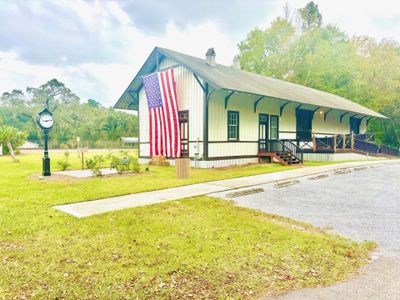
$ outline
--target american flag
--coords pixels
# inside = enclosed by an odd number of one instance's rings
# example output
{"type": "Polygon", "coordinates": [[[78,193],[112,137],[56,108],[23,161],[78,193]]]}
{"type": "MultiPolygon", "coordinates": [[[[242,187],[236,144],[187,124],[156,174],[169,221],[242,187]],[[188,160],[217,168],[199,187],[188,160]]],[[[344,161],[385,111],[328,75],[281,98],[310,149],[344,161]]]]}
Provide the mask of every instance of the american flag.
{"type": "Polygon", "coordinates": [[[175,82],[174,77],[174,71],[172,68],[166,71],[153,73],[143,78],[143,82],[149,110],[150,138],[150,156],[161,155],[168,157],[181,157],[181,145],[178,114],[178,107],[175,82]]]}

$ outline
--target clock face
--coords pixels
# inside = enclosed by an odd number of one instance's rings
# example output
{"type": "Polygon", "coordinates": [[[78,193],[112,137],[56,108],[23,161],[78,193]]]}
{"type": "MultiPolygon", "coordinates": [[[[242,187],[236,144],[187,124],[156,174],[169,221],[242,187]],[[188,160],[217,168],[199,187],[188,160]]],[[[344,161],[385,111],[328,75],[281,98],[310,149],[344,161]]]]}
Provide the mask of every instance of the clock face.
{"type": "Polygon", "coordinates": [[[48,114],[44,114],[40,116],[39,121],[40,126],[46,129],[50,129],[53,125],[54,121],[52,116],[48,114]]]}

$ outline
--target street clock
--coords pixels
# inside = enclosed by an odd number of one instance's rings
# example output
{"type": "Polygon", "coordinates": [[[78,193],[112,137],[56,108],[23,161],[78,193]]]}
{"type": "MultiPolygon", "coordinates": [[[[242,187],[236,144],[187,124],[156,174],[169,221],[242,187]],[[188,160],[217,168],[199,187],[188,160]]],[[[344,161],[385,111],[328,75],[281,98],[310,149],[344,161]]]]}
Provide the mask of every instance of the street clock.
{"type": "Polygon", "coordinates": [[[53,127],[54,121],[52,114],[45,107],[38,115],[38,123],[41,128],[45,130],[48,130],[52,128],[53,127]]]}
{"type": "Polygon", "coordinates": [[[49,176],[51,175],[50,166],[50,158],[48,154],[48,135],[50,130],[53,126],[54,124],[54,120],[51,112],[46,108],[45,108],[40,112],[38,113],[38,117],[37,122],[39,126],[43,131],[44,135],[44,156],[42,159],[42,175],[45,176],[49,176]]]}

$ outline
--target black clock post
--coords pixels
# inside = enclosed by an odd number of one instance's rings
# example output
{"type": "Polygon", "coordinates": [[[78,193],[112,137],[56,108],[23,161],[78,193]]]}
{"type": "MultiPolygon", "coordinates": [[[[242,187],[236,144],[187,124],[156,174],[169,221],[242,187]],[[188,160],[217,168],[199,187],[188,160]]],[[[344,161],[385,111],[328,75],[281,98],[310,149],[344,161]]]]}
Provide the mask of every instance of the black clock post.
{"type": "Polygon", "coordinates": [[[38,123],[42,130],[43,130],[44,136],[44,156],[42,159],[42,175],[45,176],[51,176],[50,163],[50,158],[48,154],[48,138],[49,132],[52,127],[54,122],[53,119],[51,112],[46,108],[45,107],[38,115],[38,123]]]}
{"type": "Polygon", "coordinates": [[[44,156],[42,159],[42,175],[45,176],[49,176],[51,175],[50,166],[50,158],[48,155],[48,129],[44,129],[44,156]]]}

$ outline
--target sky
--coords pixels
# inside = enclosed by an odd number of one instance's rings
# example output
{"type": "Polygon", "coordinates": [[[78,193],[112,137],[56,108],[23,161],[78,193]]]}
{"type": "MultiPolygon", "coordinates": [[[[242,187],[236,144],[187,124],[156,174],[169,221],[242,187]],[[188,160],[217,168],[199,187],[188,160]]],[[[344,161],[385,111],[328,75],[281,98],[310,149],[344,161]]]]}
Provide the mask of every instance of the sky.
{"type": "MultiPolygon", "coordinates": [[[[276,17],[283,15],[286,2],[292,11],[305,6],[308,0],[206,0],[199,1],[179,0],[123,0],[119,1],[71,0],[0,0],[0,94],[15,89],[24,89],[28,86],[37,87],[54,77],[63,82],[84,101],[89,98],[95,99],[108,107],[114,104],[130,82],[155,46],[165,47],[203,58],[209,47],[215,47],[217,63],[230,65],[234,55],[238,53],[237,44],[246,38],[246,34],[255,27],[267,28],[276,17]]],[[[379,40],[383,38],[394,39],[400,42],[400,3],[396,0],[314,0],[318,5],[325,24],[335,24],[350,35],[369,35],[379,40]]]]}

